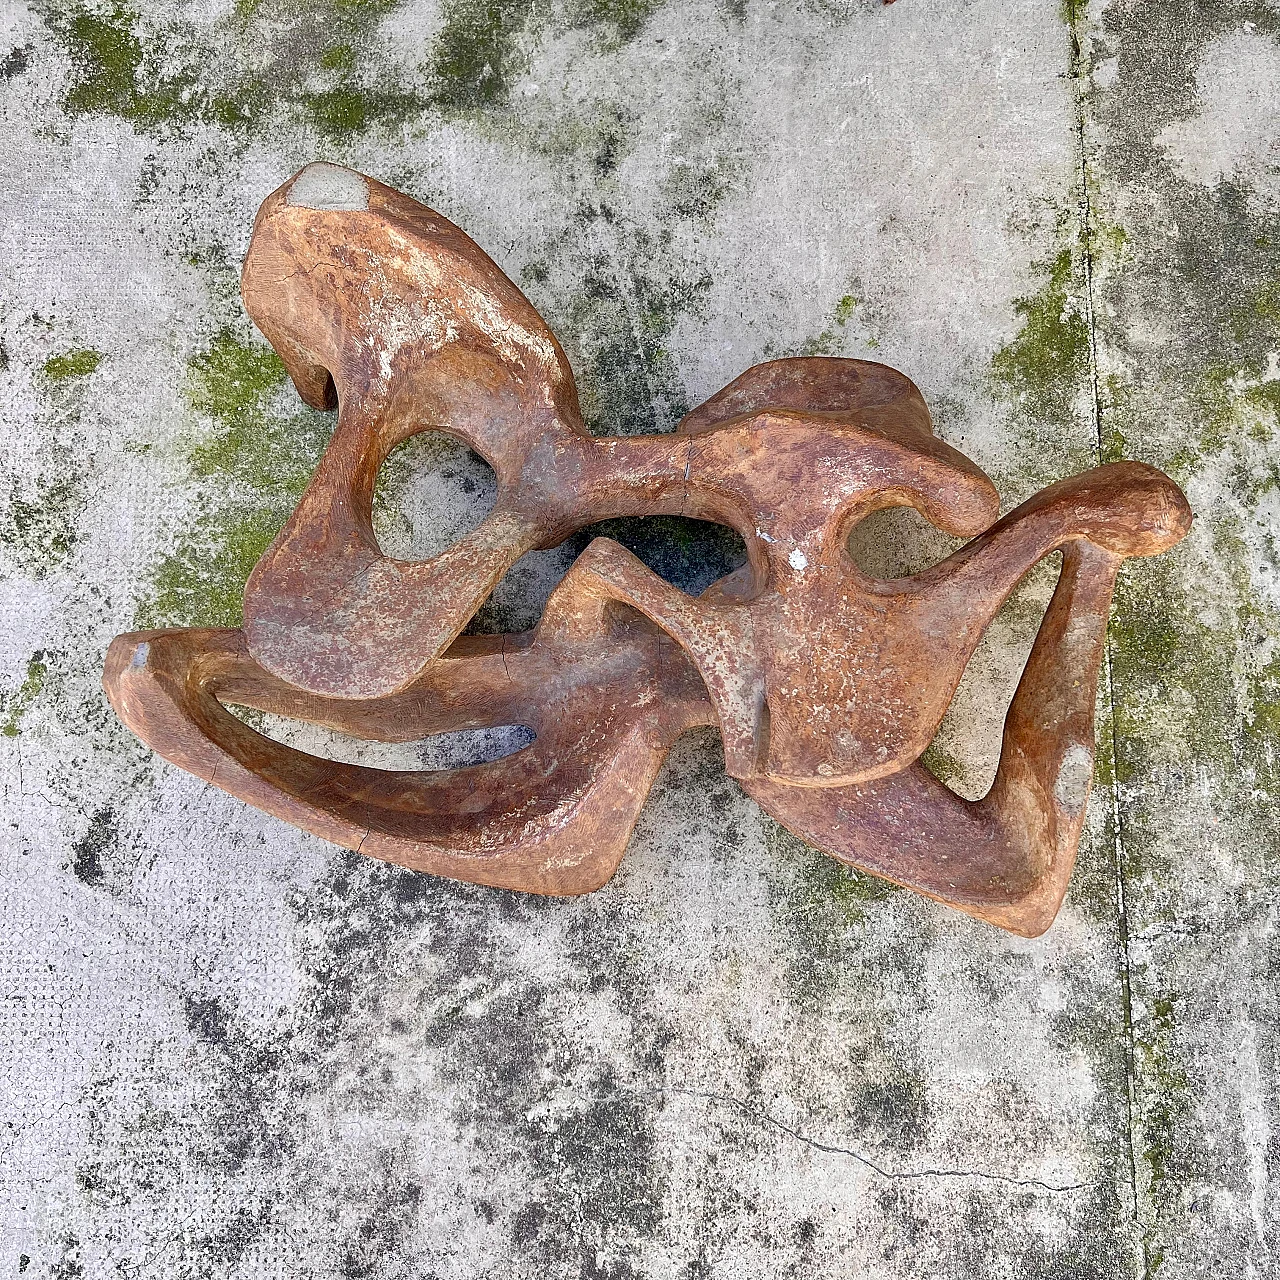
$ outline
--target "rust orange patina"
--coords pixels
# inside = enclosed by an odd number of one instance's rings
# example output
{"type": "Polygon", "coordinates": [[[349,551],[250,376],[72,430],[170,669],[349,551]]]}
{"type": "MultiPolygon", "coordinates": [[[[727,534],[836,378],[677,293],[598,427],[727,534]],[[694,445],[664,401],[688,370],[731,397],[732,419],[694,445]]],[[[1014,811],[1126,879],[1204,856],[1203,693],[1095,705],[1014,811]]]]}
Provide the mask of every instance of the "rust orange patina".
{"type": "Polygon", "coordinates": [[[719,728],[728,772],[780,823],[828,854],[1023,935],[1043,932],[1058,911],[1071,873],[1093,772],[1094,705],[1112,587],[1123,559],[1160,553],[1186,535],[1192,516],[1182,493],[1162,472],[1135,462],[1112,463],[1053,485],[998,521],[999,494],[977,466],[935,436],[924,400],[908,378],[881,364],[829,358],[784,359],[753,367],[682,420],[674,434],[595,438],[584,429],[571,372],[557,340],[523,295],[467,236],[434,211],[350,169],[315,163],[267,198],[258,215],[241,282],[245,305],[310,405],[339,409],[337,427],[307,491],[246,584],[244,630],[159,630],[119,636],[108,653],[104,686],[123,720],[161,755],[250,803],[334,842],[422,871],[538,893],[576,894],[602,886],[615,871],[663,757],[678,736],[698,724],[719,728]],[[733,526],[746,542],[748,563],[695,598],[672,586],[613,540],[595,538],[557,588],[533,633],[488,638],[460,633],[517,558],[606,516],[680,514],[733,526]],[[1008,713],[997,780],[983,800],[963,801],[919,765],[984,629],[1028,568],[1061,549],[1060,579],[1008,713]],[[427,429],[451,433],[487,459],[497,475],[498,501],[482,525],[430,560],[411,564],[383,556],[372,530],[372,499],[379,468],[396,444],[427,429]],[[317,759],[256,734],[223,704],[261,708],[372,740],[411,741],[439,732],[515,723],[531,726],[537,739],[513,756],[467,769],[389,772],[317,759]],[[848,554],[850,530],[873,510],[907,504],[967,545],[927,571],[890,582],[867,577],[848,554]]]}

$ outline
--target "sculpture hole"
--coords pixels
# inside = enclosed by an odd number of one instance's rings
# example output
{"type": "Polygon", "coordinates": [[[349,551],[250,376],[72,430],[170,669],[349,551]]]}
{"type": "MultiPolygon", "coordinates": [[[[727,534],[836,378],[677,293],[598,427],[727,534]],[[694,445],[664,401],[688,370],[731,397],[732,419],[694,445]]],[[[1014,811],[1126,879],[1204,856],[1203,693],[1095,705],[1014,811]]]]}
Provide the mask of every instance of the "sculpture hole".
{"type": "Polygon", "coordinates": [[[715,581],[736,569],[747,560],[746,544],[736,530],[714,522],[672,515],[607,519],[584,528],[573,540],[584,548],[595,536],[611,537],[624,546],[663,579],[691,595],[698,595],[715,581]]]}
{"type": "Polygon", "coordinates": [[[428,736],[418,741],[393,743],[362,739],[319,725],[228,703],[225,709],[264,737],[311,756],[340,763],[395,772],[454,769],[498,761],[528,748],[537,739],[532,727],[515,724],[453,731],[428,736]]]}
{"type": "Polygon", "coordinates": [[[891,580],[916,574],[940,562],[964,544],[964,540],[951,537],[933,525],[912,506],[895,506],[874,511],[857,523],[850,533],[848,543],[849,554],[859,569],[869,577],[881,580],[891,580]]]}
{"type": "Polygon", "coordinates": [[[495,505],[497,490],[496,474],[487,462],[464,443],[442,432],[424,432],[401,443],[385,460],[378,474],[373,501],[373,528],[380,550],[391,558],[415,563],[439,554],[482,523],[495,505]]]}
{"type": "Polygon", "coordinates": [[[555,549],[526,553],[504,576],[466,629],[466,634],[491,634],[526,631],[536,625],[549,595],[580,553],[594,537],[610,537],[622,544],[665,580],[694,596],[747,561],[746,543],[734,529],[712,522],[677,516],[623,517],[599,522],[581,529],[555,549]]]}
{"type": "Polygon", "coordinates": [[[1056,552],[1038,563],[1027,573],[993,618],[965,669],[957,689],[933,741],[921,757],[921,763],[964,800],[976,800],[987,794],[994,780],[1002,746],[1004,721],[1058,577],[1061,556],[1056,552]]]}

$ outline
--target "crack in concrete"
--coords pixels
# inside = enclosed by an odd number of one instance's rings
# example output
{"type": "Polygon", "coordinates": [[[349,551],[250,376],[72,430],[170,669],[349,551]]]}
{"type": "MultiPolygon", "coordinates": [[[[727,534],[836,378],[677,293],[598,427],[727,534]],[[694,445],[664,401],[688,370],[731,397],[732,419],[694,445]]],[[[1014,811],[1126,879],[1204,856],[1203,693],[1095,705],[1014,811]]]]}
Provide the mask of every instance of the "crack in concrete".
{"type": "MultiPolygon", "coordinates": [[[[1133,1221],[1142,1247],[1142,1280],[1149,1280],[1153,1274],[1151,1250],[1140,1218],[1135,1127],[1136,1105],[1136,1049],[1132,1003],[1132,967],[1125,863],[1124,818],[1119,796],[1119,736],[1111,632],[1108,626],[1104,644],[1104,683],[1112,762],[1109,792],[1115,879],[1118,964],[1124,1037],[1126,1133],[1133,1221]]],[[[1080,27],[1087,19],[1082,9],[1070,4],[1067,10],[1069,45],[1068,75],[1072,88],[1077,146],[1084,294],[1095,453],[1099,466],[1104,460],[1103,413],[1096,324],[1093,243],[1094,222],[1089,183],[1086,131],[1087,127],[1086,80],[1090,73],[1080,36],[1080,27]]]]}
{"type": "Polygon", "coordinates": [[[1021,1187],[1036,1188],[1055,1193],[1063,1193],[1093,1188],[1099,1184],[1095,1182],[1056,1184],[1033,1178],[1022,1179],[1008,1175],[980,1170],[930,1168],[897,1170],[880,1165],[862,1153],[850,1148],[812,1138],[789,1126],[765,1111],[754,1108],[744,1101],[733,1096],[712,1091],[673,1086],[659,1092],[700,1098],[720,1102],[733,1107],[765,1126],[771,1127],[812,1148],[827,1153],[848,1156],[888,1181],[919,1180],[933,1178],[967,1178],[990,1181],[1021,1187]]]}

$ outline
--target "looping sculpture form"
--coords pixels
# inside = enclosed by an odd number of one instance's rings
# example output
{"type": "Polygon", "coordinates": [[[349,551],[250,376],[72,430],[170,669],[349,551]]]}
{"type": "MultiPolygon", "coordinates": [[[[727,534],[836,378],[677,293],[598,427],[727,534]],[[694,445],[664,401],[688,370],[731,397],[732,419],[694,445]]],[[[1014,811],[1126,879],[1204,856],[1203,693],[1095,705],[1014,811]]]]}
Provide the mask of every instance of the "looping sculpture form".
{"type": "Polygon", "coordinates": [[[119,636],[109,650],[103,683],[122,720],[162,756],[247,802],[334,842],[408,867],[476,883],[557,895],[590,892],[613,876],[664,755],[686,729],[714,724],[723,738],[726,769],[781,824],[828,855],[1031,937],[1052,923],[1072,870],[1092,775],[1096,685],[1115,574],[1125,557],[1156,555],[1185,536],[1192,517],[1181,491],[1158,470],[1131,461],[1106,465],[1047,488],[999,521],[997,490],[974,464],[935,436],[922,396],[906,377],[878,363],[822,358],[778,360],[751,368],[666,434],[608,439],[585,431],[569,366],[555,338],[523,295],[467,236],[434,211],[350,169],[313,163],[268,198],[259,212],[242,277],[244,303],[310,406],[339,409],[337,426],[308,490],[246,584],[243,630],[159,630],[119,636]],[[732,526],[745,540],[749,562],[695,598],[665,582],[614,540],[595,538],[555,590],[535,631],[522,635],[462,637],[463,627],[516,559],[602,517],[680,514],[732,526]],[[985,627],[1029,567],[1061,548],[1060,578],[1007,716],[997,779],[983,800],[963,801],[919,765],[985,627]],[[383,556],[372,531],[372,498],[379,467],[398,442],[427,429],[451,433],[489,461],[498,479],[497,503],[482,525],[435,558],[410,564],[383,556]],[[260,708],[377,741],[414,741],[439,732],[517,723],[535,730],[533,744],[496,762],[447,771],[389,772],[313,758],[255,733],[223,704],[260,708]],[[875,509],[908,504],[949,534],[973,539],[948,559],[912,577],[883,582],[861,573],[846,548],[852,527],[875,509]]]}

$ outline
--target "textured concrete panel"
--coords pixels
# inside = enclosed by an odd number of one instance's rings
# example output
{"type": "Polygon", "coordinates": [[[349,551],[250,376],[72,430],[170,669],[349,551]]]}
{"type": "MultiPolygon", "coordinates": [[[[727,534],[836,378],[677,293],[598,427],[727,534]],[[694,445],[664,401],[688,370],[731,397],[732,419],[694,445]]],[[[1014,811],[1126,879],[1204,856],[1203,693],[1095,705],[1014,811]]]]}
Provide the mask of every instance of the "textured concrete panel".
{"type": "MultiPolygon", "coordinates": [[[[28,1276],[578,1278],[1270,1276],[1278,1266],[1276,912],[1280,711],[1280,155],[1276,150],[1280,13],[1265,3],[874,0],[190,0],[17,0],[0,9],[0,760],[4,975],[0,1271],[28,1276]],[[316,157],[353,165],[441,209],[519,282],[565,344],[594,430],[659,431],[756,360],[805,352],[884,359],[919,383],[944,435],[994,476],[1010,506],[1047,482],[1121,454],[1164,466],[1186,489],[1199,518],[1186,544],[1123,570],[1101,696],[1099,769],[1080,866],[1061,918],[1043,939],[1022,941],[837,866],[780,831],[724,775],[715,735],[690,734],[668,760],[617,880],[581,901],[547,901],[455,885],[361,860],[261,815],[148,755],[114,720],[97,683],[110,637],[138,625],[236,625],[246,574],[291,509],[333,424],[301,404],[239,306],[235,277],[258,201],[316,157]]],[[[928,760],[958,791],[981,795],[994,771],[1001,719],[1054,579],[1047,565],[1009,603],[976,657],[928,760]]],[[[388,460],[375,516],[385,548],[425,557],[480,520],[494,498],[487,465],[446,439],[423,437],[388,460]]],[[[606,527],[677,584],[699,590],[743,555],[735,534],[663,518],[606,527]]],[[[263,717],[263,731],[338,759],[432,767],[485,757],[525,740],[513,729],[388,750],[263,717]]],[[[519,562],[476,619],[484,631],[527,627],[588,534],[519,562]]],[[[888,517],[862,532],[858,554],[887,575],[921,567],[948,551],[947,539],[888,517]]]]}

